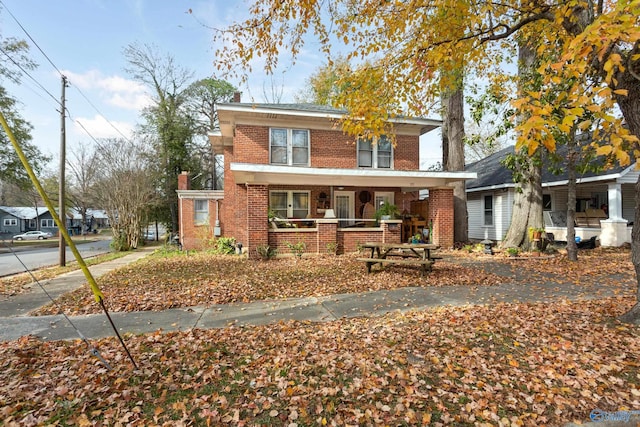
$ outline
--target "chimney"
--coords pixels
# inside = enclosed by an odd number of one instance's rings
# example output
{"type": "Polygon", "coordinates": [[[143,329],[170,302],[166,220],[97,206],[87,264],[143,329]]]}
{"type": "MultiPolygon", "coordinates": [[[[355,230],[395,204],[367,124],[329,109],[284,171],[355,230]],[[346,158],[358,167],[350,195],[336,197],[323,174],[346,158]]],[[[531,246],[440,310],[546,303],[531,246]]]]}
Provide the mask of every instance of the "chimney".
{"type": "Polygon", "coordinates": [[[178,177],[178,190],[189,190],[190,188],[190,181],[189,172],[185,171],[182,171],[180,175],[178,177]]]}
{"type": "Polygon", "coordinates": [[[241,101],[241,92],[237,91],[233,93],[233,102],[236,103],[240,103],[241,101]]]}

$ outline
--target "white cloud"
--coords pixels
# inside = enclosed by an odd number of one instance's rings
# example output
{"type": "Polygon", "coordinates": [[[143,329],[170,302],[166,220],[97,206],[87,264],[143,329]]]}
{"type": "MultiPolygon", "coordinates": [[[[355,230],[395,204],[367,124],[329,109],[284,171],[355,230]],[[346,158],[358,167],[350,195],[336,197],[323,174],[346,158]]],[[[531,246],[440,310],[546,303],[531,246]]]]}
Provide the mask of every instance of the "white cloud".
{"type": "Polygon", "coordinates": [[[76,85],[95,105],[95,100],[91,100],[90,94],[84,92],[92,91],[106,104],[120,108],[129,110],[138,111],[150,104],[151,100],[147,93],[145,86],[133,80],[116,75],[109,76],[105,76],[98,70],[91,70],[81,74],[68,71],[63,72],[68,78],[71,85],[76,85]]]}
{"type": "Polygon", "coordinates": [[[75,119],[73,123],[74,131],[76,133],[90,138],[89,133],[92,137],[97,139],[102,138],[123,138],[123,136],[129,138],[133,135],[134,127],[133,123],[123,122],[119,122],[109,121],[100,115],[96,115],[92,118],[80,117],[75,119]]]}

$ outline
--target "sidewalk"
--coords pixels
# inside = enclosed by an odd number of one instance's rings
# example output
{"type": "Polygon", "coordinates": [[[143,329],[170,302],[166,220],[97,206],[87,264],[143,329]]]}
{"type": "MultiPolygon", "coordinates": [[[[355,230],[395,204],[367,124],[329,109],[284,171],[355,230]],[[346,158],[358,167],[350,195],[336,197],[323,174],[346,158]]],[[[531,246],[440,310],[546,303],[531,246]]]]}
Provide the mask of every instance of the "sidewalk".
{"type": "MultiPolygon", "coordinates": [[[[583,287],[567,285],[560,288],[556,283],[537,283],[533,285],[524,285],[515,282],[493,286],[479,286],[413,287],[356,294],[344,294],[328,296],[262,301],[224,305],[200,306],[165,310],[160,312],[147,311],[139,312],[113,312],[111,316],[120,333],[140,333],[151,332],[161,329],[165,331],[179,331],[194,328],[223,328],[232,325],[262,325],[289,319],[304,321],[322,322],[345,318],[368,316],[378,316],[395,311],[403,311],[448,305],[458,306],[504,302],[535,302],[556,301],[560,299],[583,299],[600,298],[614,295],[594,288],[591,292],[583,287]]],[[[0,340],[15,340],[22,336],[31,334],[45,340],[66,340],[79,338],[78,333],[63,315],[29,317],[28,313],[50,302],[48,296],[35,284],[32,292],[0,301],[0,340]]],[[[71,316],[72,323],[86,338],[100,338],[113,335],[113,331],[105,314],[71,316]]],[[[43,282],[47,291],[54,299],[60,295],[82,286],[86,281],[80,270],[43,282]]],[[[154,248],[144,248],[122,258],[90,267],[94,278],[148,255],[154,248]]]]}

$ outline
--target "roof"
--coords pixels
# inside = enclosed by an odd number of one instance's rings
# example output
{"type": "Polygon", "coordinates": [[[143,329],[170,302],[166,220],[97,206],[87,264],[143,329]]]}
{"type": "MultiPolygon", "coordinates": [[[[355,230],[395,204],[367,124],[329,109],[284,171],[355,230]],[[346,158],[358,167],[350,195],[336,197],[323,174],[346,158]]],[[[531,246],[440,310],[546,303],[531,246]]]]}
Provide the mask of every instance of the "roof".
{"type": "MultiPolygon", "coordinates": [[[[108,218],[106,211],[88,208],[86,211],[86,217],[92,217],[96,219],[104,219],[108,218]]],[[[76,208],[70,208],[68,211],[68,215],[74,219],[82,219],[82,215],[80,210],[76,208]]]]}
{"type": "Polygon", "coordinates": [[[0,210],[4,211],[9,214],[19,219],[27,220],[30,219],[34,219],[43,214],[48,212],[48,208],[44,207],[38,207],[36,212],[36,207],[16,207],[0,206],[0,210]]]}
{"type": "MultiPolygon", "coordinates": [[[[512,187],[514,186],[512,171],[505,167],[501,162],[510,154],[514,154],[515,150],[514,146],[510,146],[492,155],[466,166],[464,171],[477,173],[476,179],[466,181],[466,187],[467,191],[477,191],[490,189],[512,187]]],[[[614,167],[600,172],[587,171],[577,176],[579,182],[612,180],[628,173],[634,169],[634,165],[630,166],[621,166],[616,164],[614,167]]],[[[568,181],[568,173],[564,162],[554,173],[547,167],[543,167],[542,174],[542,182],[543,186],[563,185],[568,181]]],[[[561,158],[566,159],[566,147],[560,147],[557,153],[561,158]]],[[[597,164],[598,159],[594,160],[597,164]]]]}

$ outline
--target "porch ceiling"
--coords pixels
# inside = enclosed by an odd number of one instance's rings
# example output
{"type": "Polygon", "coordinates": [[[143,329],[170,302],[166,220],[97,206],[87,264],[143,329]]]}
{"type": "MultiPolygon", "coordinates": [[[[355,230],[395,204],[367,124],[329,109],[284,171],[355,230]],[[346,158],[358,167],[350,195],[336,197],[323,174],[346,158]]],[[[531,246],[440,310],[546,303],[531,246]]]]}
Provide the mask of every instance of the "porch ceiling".
{"type": "Polygon", "coordinates": [[[319,168],[281,166],[239,163],[231,163],[230,168],[237,184],[288,185],[308,186],[313,185],[375,187],[400,187],[404,189],[417,190],[444,186],[453,182],[476,178],[476,173],[464,172],[399,171],[391,170],[319,168]]]}

